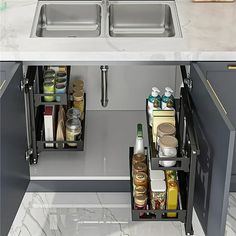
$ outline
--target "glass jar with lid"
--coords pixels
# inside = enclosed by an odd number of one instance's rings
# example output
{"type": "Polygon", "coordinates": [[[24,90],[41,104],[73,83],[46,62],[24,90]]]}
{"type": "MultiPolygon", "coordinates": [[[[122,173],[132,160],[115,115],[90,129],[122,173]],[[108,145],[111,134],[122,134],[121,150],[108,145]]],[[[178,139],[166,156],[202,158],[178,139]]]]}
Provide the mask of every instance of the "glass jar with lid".
{"type": "Polygon", "coordinates": [[[145,163],[141,162],[139,163],[135,163],[133,166],[133,175],[139,172],[142,172],[147,173],[147,165],[145,163]]]}
{"type": "MultiPolygon", "coordinates": [[[[54,94],[55,90],[55,86],[53,82],[49,81],[45,82],[43,84],[43,92],[46,94],[54,94]]],[[[53,96],[44,96],[44,101],[49,102],[50,102],[54,101],[55,97],[53,96]]]]}
{"type": "Polygon", "coordinates": [[[139,186],[143,186],[147,188],[148,184],[148,177],[146,173],[142,172],[139,172],[135,174],[134,177],[134,183],[135,187],[139,186]]]}
{"type": "MultiPolygon", "coordinates": [[[[81,136],[81,123],[79,119],[77,119],[71,118],[73,119],[68,119],[66,122],[66,140],[69,141],[76,141],[80,140],[81,136]]],[[[68,145],[72,147],[76,147],[78,145],[75,143],[68,143],[68,145]]]]}
{"type": "Polygon", "coordinates": [[[141,163],[139,162],[146,163],[146,156],[145,155],[141,153],[136,153],[138,154],[134,154],[132,158],[132,165],[135,165],[137,163],[141,163]]]}
{"type": "Polygon", "coordinates": [[[44,76],[43,74],[44,79],[54,77],[55,79],[56,74],[55,70],[51,69],[48,69],[44,71],[44,76]]]}
{"type": "Polygon", "coordinates": [[[73,107],[79,109],[82,115],[84,112],[84,95],[83,91],[78,91],[80,92],[73,93],[73,107]]]}
{"type": "Polygon", "coordinates": [[[68,120],[69,119],[73,119],[71,118],[76,119],[80,119],[81,117],[81,113],[79,109],[75,108],[71,108],[69,110],[68,108],[66,115],[68,120]]]}
{"type": "Polygon", "coordinates": [[[146,195],[147,193],[147,188],[144,186],[135,186],[134,192],[134,196],[142,195],[146,195]]]}
{"type": "Polygon", "coordinates": [[[145,194],[140,194],[142,195],[138,195],[134,197],[134,208],[138,210],[146,210],[147,208],[147,195],[145,194]]]}

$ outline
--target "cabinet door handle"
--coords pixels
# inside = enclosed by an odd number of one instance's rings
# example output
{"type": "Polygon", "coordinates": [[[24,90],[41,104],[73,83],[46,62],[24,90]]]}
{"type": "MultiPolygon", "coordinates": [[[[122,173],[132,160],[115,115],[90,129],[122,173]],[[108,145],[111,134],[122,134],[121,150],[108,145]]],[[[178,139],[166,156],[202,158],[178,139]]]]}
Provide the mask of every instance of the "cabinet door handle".
{"type": "Polygon", "coordinates": [[[210,87],[210,88],[214,94],[216,98],[223,110],[226,115],[227,115],[227,112],[221,101],[213,88],[209,80],[207,80],[207,82],[210,87]]]}
{"type": "Polygon", "coordinates": [[[1,83],[0,88],[1,91],[3,87],[6,82],[6,80],[5,80],[1,83]]]}
{"type": "Polygon", "coordinates": [[[236,70],[236,65],[229,65],[227,66],[228,70],[236,70]]]}

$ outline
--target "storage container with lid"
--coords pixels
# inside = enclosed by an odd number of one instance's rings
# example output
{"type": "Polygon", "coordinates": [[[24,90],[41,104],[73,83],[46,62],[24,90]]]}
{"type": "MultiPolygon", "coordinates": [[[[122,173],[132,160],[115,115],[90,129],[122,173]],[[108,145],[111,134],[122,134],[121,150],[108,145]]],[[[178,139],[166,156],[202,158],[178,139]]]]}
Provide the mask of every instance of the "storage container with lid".
{"type": "Polygon", "coordinates": [[[84,114],[84,92],[82,91],[78,91],[80,92],[73,93],[73,107],[79,109],[82,115],[84,114]]]}
{"type": "MultiPolygon", "coordinates": [[[[69,141],[76,141],[80,140],[81,136],[81,123],[79,119],[75,119],[71,118],[73,119],[68,119],[66,122],[66,140],[69,141]]],[[[75,143],[68,143],[68,145],[74,147],[78,145],[75,143]]]]}
{"type": "Polygon", "coordinates": [[[149,169],[149,173],[151,181],[152,180],[165,180],[165,175],[163,170],[155,170],[149,169]]]}
{"type": "Polygon", "coordinates": [[[165,136],[175,136],[176,132],[176,129],[174,125],[170,123],[163,123],[159,125],[158,124],[157,131],[157,135],[160,139],[161,138],[165,136]]]}
{"type": "Polygon", "coordinates": [[[76,119],[80,119],[81,115],[81,113],[79,109],[75,108],[71,108],[69,110],[68,108],[66,115],[68,120],[69,119],[73,119],[71,118],[76,119]]]}
{"type": "Polygon", "coordinates": [[[142,172],[147,173],[147,165],[145,163],[141,162],[139,163],[135,163],[133,166],[133,175],[139,172],[142,172]]]}
{"type": "Polygon", "coordinates": [[[138,154],[134,154],[132,158],[132,163],[133,165],[140,162],[146,163],[146,158],[145,154],[141,153],[136,153],[138,154]]]}
{"type": "Polygon", "coordinates": [[[52,69],[48,69],[44,71],[44,76],[43,74],[44,79],[51,77],[55,77],[56,75],[56,74],[55,70],[52,69]]]}
{"type": "Polygon", "coordinates": [[[163,154],[164,155],[168,157],[171,157],[176,156],[176,151],[177,153],[176,149],[178,145],[178,141],[175,137],[171,136],[164,136],[159,139],[159,146],[163,154]]]}
{"type": "Polygon", "coordinates": [[[134,180],[133,179],[135,187],[140,186],[145,186],[147,189],[148,183],[148,177],[146,173],[142,172],[139,172],[135,174],[133,178],[134,180]]]}
{"type": "Polygon", "coordinates": [[[147,208],[147,198],[146,194],[140,194],[142,195],[138,195],[134,197],[134,208],[138,210],[146,210],[147,208]]]}
{"type": "Polygon", "coordinates": [[[134,196],[142,195],[146,195],[147,193],[147,188],[144,186],[135,186],[134,191],[134,196]]]}
{"type": "MultiPolygon", "coordinates": [[[[43,92],[46,94],[54,94],[55,90],[55,86],[54,83],[49,81],[50,82],[44,82],[43,85],[43,92]]],[[[55,97],[53,96],[44,96],[44,100],[47,102],[51,102],[55,100],[55,97]]]]}
{"type": "Polygon", "coordinates": [[[161,209],[161,210],[165,209],[166,203],[166,184],[164,180],[151,180],[150,186],[151,186],[150,196],[151,204],[151,209],[156,210],[161,209]]]}

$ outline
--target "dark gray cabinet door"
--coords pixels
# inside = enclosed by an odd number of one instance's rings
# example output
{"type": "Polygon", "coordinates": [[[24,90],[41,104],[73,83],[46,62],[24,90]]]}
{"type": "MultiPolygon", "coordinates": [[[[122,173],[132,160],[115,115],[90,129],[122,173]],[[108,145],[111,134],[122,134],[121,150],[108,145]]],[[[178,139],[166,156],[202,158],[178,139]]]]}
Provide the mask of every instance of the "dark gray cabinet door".
{"type": "Polygon", "coordinates": [[[1,127],[0,154],[1,152],[0,161],[0,184],[1,201],[0,218],[1,230],[0,235],[5,236],[7,235],[28,185],[29,181],[29,166],[25,159],[25,152],[27,148],[26,131],[26,125],[24,105],[24,94],[20,90],[20,81],[23,75],[21,63],[10,63],[0,62],[1,81],[0,84],[1,88],[0,93],[0,121],[1,127]]]}
{"type": "MultiPolygon", "coordinates": [[[[204,73],[206,74],[207,79],[215,92],[217,95],[224,108],[227,113],[227,115],[234,126],[235,128],[236,126],[236,103],[235,105],[236,99],[236,62],[232,63],[232,62],[225,63],[227,62],[219,62],[217,63],[201,63],[200,66],[204,69],[204,73]]],[[[234,153],[234,158],[232,167],[231,186],[230,190],[236,192],[236,146],[235,144],[234,153]]]]}
{"type": "Polygon", "coordinates": [[[195,192],[194,201],[194,206],[202,226],[207,236],[224,236],[227,212],[228,208],[229,192],[233,157],[235,134],[235,130],[207,79],[206,75],[197,63],[192,63],[190,72],[193,82],[193,86],[190,93],[193,103],[194,119],[194,123],[197,133],[199,141],[200,155],[197,160],[195,192]]]}

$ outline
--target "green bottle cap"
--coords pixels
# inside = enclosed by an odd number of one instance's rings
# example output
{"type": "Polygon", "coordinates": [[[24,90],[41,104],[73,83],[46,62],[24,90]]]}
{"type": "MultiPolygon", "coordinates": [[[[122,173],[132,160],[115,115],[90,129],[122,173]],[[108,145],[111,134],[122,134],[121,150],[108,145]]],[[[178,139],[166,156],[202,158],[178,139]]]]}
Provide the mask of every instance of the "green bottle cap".
{"type": "Polygon", "coordinates": [[[137,124],[137,137],[143,138],[143,133],[142,124],[137,124]]]}

